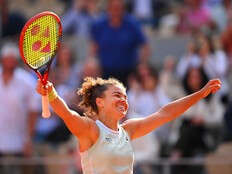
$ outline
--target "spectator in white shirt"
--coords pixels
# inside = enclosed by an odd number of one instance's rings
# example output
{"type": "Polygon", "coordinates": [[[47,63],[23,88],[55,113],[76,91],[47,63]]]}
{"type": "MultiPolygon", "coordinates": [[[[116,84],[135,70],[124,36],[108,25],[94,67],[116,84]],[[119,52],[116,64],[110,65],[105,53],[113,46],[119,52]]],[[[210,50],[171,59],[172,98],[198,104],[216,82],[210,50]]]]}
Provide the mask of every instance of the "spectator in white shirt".
{"type": "Polygon", "coordinates": [[[180,59],[177,65],[177,77],[180,79],[182,79],[184,76],[186,72],[190,66],[200,66],[201,63],[200,62],[199,57],[198,57],[196,52],[197,48],[196,44],[193,40],[188,43],[186,52],[180,59]]]}
{"type": "MultiPolygon", "coordinates": [[[[170,101],[169,99],[159,85],[158,80],[158,73],[152,67],[145,65],[141,64],[138,69],[138,79],[140,83],[138,83],[134,77],[131,77],[129,82],[131,87],[128,92],[128,99],[130,107],[129,106],[128,117],[133,118],[141,117],[141,115],[148,115],[158,110],[170,101]]],[[[168,130],[169,124],[168,124],[163,127],[157,129],[157,131],[149,134],[143,137],[132,142],[132,145],[135,151],[135,158],[138,163],[135,170],[135,174],[139,174],[140,172],[144,174],[156,174],[156,169],[151,166],[154,160],[159,157],[160,151],[160,145],[167,140],[163,137],[167,137],[168,130]]]]}
{"type": "MultiPolygon", "coordinates": [[[[35,82],[33,78],[29,73],[22,69],[17,68],[19,55],[17,46],[11,43],[7,43],[3,45],[0,54],[0,59],[1,63],[0,72],[0,101],[1,105],[0,110],[0,157],[6,157],[10,156],[17,157],[23,157],[30,156],[32,151],[32,139],[34,131],[34,127],[38,110],[38,95],[35,93],[34,88],[35,82]]],[[[0,174],[11,173],[15,173],[12,171],[16,170],[19,172],[25,173],[20,166],[8,166],[0,168],[0,174]]]]}

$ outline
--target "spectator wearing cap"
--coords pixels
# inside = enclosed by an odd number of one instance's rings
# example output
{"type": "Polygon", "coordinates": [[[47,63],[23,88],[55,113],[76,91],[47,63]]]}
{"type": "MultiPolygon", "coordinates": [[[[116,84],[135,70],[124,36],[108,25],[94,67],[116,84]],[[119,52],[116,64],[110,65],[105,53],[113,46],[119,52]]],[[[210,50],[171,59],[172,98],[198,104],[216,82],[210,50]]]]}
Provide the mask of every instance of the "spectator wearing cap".
{"type": "MultiPolygon", "coordinates": [[[[0,59],[1,63],[0,70],[0,101],[1,105],[0,110],[0,157],[25,157],[30,155],[32,151],[32,139],[36,117],[38,110],[38,102],[34,89],[35,82],[33,78],[30,74],[24,70],[18,67],[18,61],[19,55],[17,46],[12,43],[5,43],[2,48],[0,54],[0,59]]],[[[25,173],[23,168],[20,166],[0,166],[0,174],[10,173],[14,173],[15,169],[18,172],[25,173]]]]}

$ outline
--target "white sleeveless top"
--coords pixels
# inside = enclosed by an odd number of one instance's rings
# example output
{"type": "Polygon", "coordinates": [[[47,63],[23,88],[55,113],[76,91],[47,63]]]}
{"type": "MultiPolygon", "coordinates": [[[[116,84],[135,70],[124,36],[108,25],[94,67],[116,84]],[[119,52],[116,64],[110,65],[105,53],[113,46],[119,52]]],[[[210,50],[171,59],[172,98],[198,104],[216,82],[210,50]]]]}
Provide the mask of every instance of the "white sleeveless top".
{"type": "Polygon", "coordinates": [[[94,145],[91,148],[84,152],[80,153],[82,166],[83,174],[133,174],[133,165],[134,157],[133,150],[131,144],[130,139],[127,133],[120,125],[118,126],[119,130],[115,131],[107,127],[101,122],[97,119],[96,123],[99,128],[100,132],[98,139],[94,145]]]}

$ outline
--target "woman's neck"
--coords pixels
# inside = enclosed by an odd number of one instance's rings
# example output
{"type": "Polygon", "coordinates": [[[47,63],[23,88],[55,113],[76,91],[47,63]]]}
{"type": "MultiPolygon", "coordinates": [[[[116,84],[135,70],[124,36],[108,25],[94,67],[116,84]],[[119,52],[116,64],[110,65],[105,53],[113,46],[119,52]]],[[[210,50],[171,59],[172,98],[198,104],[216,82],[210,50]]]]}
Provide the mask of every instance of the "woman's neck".
{"type": "Polygon", "coordinates": [[[98,117],[99,121],[100,121],[106,126],[111,129],[115,131],[118,131],[118,124],[119,120],[114,119],[111,117],[101,114],[100,113],[98,117]]]}

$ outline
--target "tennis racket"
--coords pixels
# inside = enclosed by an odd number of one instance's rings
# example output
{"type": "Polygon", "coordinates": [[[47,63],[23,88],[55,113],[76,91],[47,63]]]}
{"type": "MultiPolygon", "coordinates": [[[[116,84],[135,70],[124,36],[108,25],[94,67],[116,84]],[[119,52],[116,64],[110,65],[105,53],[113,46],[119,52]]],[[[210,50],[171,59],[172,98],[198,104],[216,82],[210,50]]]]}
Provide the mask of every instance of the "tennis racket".
{"type": "MultiPolygon", "coordinates": [[[[60,19],[55,13],[46,11],[36,15],[27,21],[21,32],[20,36],[19,45],[20,54],[25,64],[26,64],[33,70],[34,70],[44,86],[46,85],[48,78],[49,69],[53,59],[60,45],[60,41],[62,34],[62,28],[61,24],[60,19]]],[[[48,96],[42,96],[42,117],[46,118],[50,117],[49,105],[48,96]]]]}

